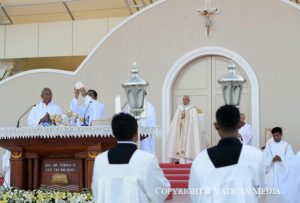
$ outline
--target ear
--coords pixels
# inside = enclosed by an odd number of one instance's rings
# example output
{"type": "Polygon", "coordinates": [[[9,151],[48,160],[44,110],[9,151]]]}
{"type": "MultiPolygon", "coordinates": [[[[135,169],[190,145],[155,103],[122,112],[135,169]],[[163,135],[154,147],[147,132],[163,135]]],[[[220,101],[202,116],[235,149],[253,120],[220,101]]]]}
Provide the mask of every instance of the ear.
{"type": "Polygon", "coordinates": [[[219,131],[220,129],[220,125],[219,127],[218,123],[215,122],[214,125],[216,130],[219,131]]]}

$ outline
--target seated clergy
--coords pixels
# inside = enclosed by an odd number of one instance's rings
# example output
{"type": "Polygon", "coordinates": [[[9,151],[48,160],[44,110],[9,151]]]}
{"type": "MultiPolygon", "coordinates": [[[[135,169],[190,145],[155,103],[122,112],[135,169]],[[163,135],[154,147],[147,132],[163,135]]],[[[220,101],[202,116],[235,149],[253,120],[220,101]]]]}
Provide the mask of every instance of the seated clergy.
{"type": "Polygon", "coordinates": [[[85,117],[87,124],[90,125],[93,120],[103,120],[105,115],[105,105],[97,101],[98,93],[94,90],[90,90],[86,91],[84,87],[83,87],[79,89],[74,89],[74,98],[71,102],[70,107],[71,111],[75,112],[76,113],[81,117],[85,117]],[[80,92],[84,99],[84,105],[82,106],[78,104],[78,99],[80,92]]]}
{"type": "Polygon", "coordinates": [[[118,141],[117,145],[111,150],[103,152],[96,157],[94,166],[92,182],[92,190],[95,203],[111,203],[115,202],[130,203],[144,203],[151,202],[159,203],[164,201],[167,194],[163,194],[156,191],[167,190],[170,186],[161,169],[156,158],[153,154],[143,151],[137,149],[137,122],[135,118],[129,114],[123,113],[115,115],[112,120],[112,130],[114,135],[118,141]]]}
{"type": "Polygon", "coordinates": [[[202,151],[193,162],[190,174],[189,185],[190,191],[195,191],[190,196],[193,203],[242,203],[254,203],[258,202],[258,196],[256,192],[262,184],[263,175],[262,172],[262,152],[258,149],[254,147],[242,144],[238,138],[238,133],[240,117],[240,111],[234,106],[230,105],[226,105],[219,108],[216,113],[216,120],[215,127],[221,138],[217,146],[212,147],[202,151]]]}
{"type": "Polygon", "coordinates": [[[48,125],[50,122],[50,115],[58,115],[62,113],[60,107],[52,102],[52,92],[50,88],[44,88],[41,93],[41,96],[42,100],[39,104],[32,108],[31,112],[30,112],[27,120],[28,126],[32,126],[30,127],[41,125],[48,125]]]}

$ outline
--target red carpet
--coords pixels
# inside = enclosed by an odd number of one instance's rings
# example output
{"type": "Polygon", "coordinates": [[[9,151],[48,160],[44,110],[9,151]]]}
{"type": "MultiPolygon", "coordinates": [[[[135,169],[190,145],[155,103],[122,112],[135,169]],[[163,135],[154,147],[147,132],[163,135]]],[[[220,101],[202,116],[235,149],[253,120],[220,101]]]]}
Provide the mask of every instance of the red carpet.
{"type": "MultiPolygon", "coordinates": [[[[188,188],[188,183],[191,165],[192,164],[173,164],[161,163],[160,166],[162,169],[166,177],[170,182],[171,186],[171,188],[188,188]]],[[[168,200],[172,199],[172,194],[171,192],[167,199],[168,200]]]]}

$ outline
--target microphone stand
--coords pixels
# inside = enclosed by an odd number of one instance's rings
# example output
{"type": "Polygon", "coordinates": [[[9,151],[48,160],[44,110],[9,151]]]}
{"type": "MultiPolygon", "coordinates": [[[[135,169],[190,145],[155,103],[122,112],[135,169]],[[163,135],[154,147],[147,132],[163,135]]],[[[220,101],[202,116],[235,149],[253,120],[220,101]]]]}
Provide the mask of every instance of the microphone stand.
{"type": "Polygon", "coordinates": [[[27,109],[19,118],[17,122],[17,123],[16,127],[19,128],[20,122],[20,121],[25,114],[34,107],[37,105],[35,104],[31,106],[29,106],[31,107],[27,109]]]}
{"type": "Polygon", "coordinates": [[[83,125],[81,126],[88,126],[88,124],[86,124],[86,117],[85,117],[88,110],[92,102],[91,100],[88,105],[84,114],[83,121],[83,125]]]}

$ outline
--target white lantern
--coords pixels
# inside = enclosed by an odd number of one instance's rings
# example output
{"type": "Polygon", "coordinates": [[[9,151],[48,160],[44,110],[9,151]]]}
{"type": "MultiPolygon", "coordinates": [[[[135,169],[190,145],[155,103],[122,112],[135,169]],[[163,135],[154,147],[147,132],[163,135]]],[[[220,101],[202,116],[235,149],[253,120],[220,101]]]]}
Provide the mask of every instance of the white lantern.
{"type": "Polygon", "coordinates": [[[146,88],[149,85],[148,82],[139,77],[139,72],[137,68],[136,70],[136,65],[134,62],[133,66],[135,67],[131,71],[131,78],[122,84],[122,86],[125,90],[126,95],[130,108],[130,112],[138,119],[139,119],[141,114],[144,110],[144,100],[145,96],[146,88]]]}
{"type": "Polygon", "coordinates": [[[231,63],[233,64],[229,64],[228,67],[229,72],[224,75],[223,77],[218,80],[218,83],[222,86],[222,90],[225,103],[225,104],[232,105],[239,107],[242,91],[242,87],[243,85],[246,81],[243,77],[235,72],[235,68],[236,68],[235,64],[231,63]]]}

